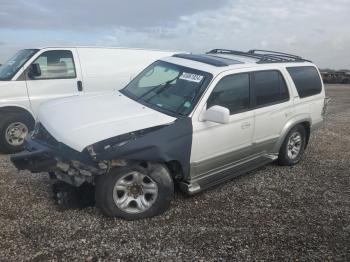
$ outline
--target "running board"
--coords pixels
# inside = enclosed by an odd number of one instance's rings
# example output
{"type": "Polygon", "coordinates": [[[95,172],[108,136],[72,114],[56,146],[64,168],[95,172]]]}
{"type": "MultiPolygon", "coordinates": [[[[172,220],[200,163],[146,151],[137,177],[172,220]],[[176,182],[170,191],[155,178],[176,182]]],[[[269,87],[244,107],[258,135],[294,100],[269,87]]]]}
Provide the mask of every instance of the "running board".
{"type": "Polygon", "coordinates": [[[183,181],[179,183],[180,189],[189,195],[193,195],[213,186],[217,185],[234,178],[243,175],[248,172],[266,165],[267,164],[272,162],[277,159],[277,156],[273,154],[269,155],[264,155],[251,161],[233,167],[224,171],[203,177],[197,178],[190,181],[189,182],[183,181]]]}

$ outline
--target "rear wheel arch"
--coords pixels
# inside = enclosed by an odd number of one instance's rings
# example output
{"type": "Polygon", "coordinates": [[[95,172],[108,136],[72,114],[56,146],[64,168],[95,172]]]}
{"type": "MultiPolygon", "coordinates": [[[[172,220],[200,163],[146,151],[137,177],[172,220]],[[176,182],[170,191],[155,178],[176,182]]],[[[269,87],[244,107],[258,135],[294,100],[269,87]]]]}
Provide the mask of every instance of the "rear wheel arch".
{"type": "Polygon", "coordinates": [[[275,153],[279,153],[280,149],[288,134],[294,127],[298,125],[302,125],[305,129],[307,135],[306,139],[306,143],[305,146],[307,146],[309,139],[311,131],[311,119],[310,117],[305,115],[306,116],[301,116],[297,118],[295,118],[286,123],[280,134],[280,136],[277,141],[273,149],[274,154],[275,153]]]}
{"type": "Polygon", "coordinates": [[[287,165],[288,166],[294,165],[298,163],[301,159],[305,150],[306,146],[306,144],[307,132],[303,123],[299,123],[295,125],[288,131],[288,133],[280,149],[278,157],[278,163],[283,166],[287,165]]]}
{"type": "Polygon", "coordinates": [[[300,123],[297,123],[301,125],[304,127],[306,134],[305,148],[307,147],[309,140],[311,132],[311,125],[309,121],[304,121],[300,123]]]}
{"type": "Polygon", "coordinates": [[[306,138],[305,149],[307,145],[309,140],[310,134],[310,129],[311,125],[309,120],[303,120],[299,121],[293,122],[293,124],[289,125],[290,126],[283,131],[283,135],[280,140],[282,141],[280,145],[279,146],[279,150],[282,145],[282,144],[285,140],[285,139],[290,131],[291,130],[295,127],[299,125],[303,126],[306,132],[306,138]]]}

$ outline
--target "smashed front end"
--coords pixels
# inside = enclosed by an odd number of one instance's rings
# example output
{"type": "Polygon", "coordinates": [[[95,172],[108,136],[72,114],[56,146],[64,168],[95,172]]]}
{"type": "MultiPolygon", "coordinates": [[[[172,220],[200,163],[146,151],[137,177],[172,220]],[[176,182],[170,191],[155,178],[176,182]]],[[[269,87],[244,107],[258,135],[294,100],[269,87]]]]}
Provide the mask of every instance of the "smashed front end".
{"type": "Polygon", "coordinates": [[[93,183],[94,175],[99,175],[105,173],[108,166],[104,166],[95,161],[91,158],[89,153],[85,150],[82,152],[78,152],[59,142],[53,137],[49,133],[42,124],[37,123],[32,134],[26,138],[25,151],[11,156],[12,163],[20,170],[28,170],[33,173],[39,173],[43,172],[54,173],[58,179],[70,184],[78,187],[82,185],[84,182],[93,183]]]}
{"type": "Polygon", "coordinates": [[[16,167],[20,170],[28,170],[34,173],[48,172],[54,174],[60,180],[74,186],[79,187],[86,182],[94,185],[94,177],[108,173],[111,169],[119,167],[149,162],[165,163],[176,162],[181,166],[181,175],[184,179],[189,176],[189,168],[192,139],[192,124],[190,118],[181,118],[168,125],[160,125],[116,136],[96,143],[88,146],[81,152],[75,150],[62,143],[58,142],[40,123],[37,123],[34,131],[31,136],[26,138],[25,151],[11,156],[11,160],[16,167]]]}

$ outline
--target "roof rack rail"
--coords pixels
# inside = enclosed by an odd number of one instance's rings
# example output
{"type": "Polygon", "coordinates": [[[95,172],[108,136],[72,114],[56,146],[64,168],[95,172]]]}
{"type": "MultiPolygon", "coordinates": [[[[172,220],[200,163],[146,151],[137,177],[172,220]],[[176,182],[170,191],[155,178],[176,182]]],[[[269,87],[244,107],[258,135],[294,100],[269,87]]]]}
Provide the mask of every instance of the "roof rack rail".
{"type": "Polygon", "coordinates": [[[214,49],[206,53],[209,54],[231,54],[235,55],[248,57],[253,58],[258,60],[257,63],[271,63],[292,62],[312,62],[310,61],[302,58],[302,57],[290,54],[280,52],[264,50],[254,49],[247,52],[233,50],[225,49],[214,49]]]}

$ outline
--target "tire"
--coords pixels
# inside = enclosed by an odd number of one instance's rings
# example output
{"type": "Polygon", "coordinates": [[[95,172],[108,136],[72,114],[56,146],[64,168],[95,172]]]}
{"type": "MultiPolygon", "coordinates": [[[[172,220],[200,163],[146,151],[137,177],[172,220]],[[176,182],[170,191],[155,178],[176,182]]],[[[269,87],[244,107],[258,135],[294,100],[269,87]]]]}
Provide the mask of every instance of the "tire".
{"type": "Polygon", "coordinates": [[[95,192],[95,200],[97,208],[105,215],[111,217],[119,217],[128,220],[133,220],[151,217],[158,215],[166,211],[169,207],[174,195],[174,185],[173,180],[167,168],[160,164],[150,164],[145,168],[138,165],[113,169],[107,174],[101,176],[96,179],[95,192]]]}
{"type": "Polygon", "coordinates": [[[291,129],[288,133],[280,149],[278,161],[278,164],[284,166],[291,166],[296,164],[299,163],[302,157],[306,147],[306,132],[305,128],[301,125],[297,125],[291,129]],[[297,148],[300,146],[299,150],[296,154],[296,148],[297,148]],[[295,143],[295,141],[299,141],[298,137],[299,139],[300,137],[300,144],[299,143],[295,143]],[[296,147],[292,147],[293,143],[296,147]],[[289,142],[293,140],[291,143],[289,142]]]}
{"type": "Polygon", "coordinates": [[[3,153],[14,153],[22,151],[24,147],[24,137],[33,129],[34,125],[34,121],[26,116],[22,114],[16,113],[11,113],[3,116],[0,122],[0,151],[3,153]],[[20,130],[19,137],[16,141],[14,140],[9,141],[8,135],[10,129],[14,130],[17,126],[17,130],[20,130]]]}
{"type": "Polygon", "coordinates": [[[54,201],[58,206],[60,210],[73,209],[80,209],[95,205],[94,204],[94,189],[92,185],[86,183],[78,187],[73,186],[61,181],[53,179],[52,189],[53,197],[54,201]]]}

